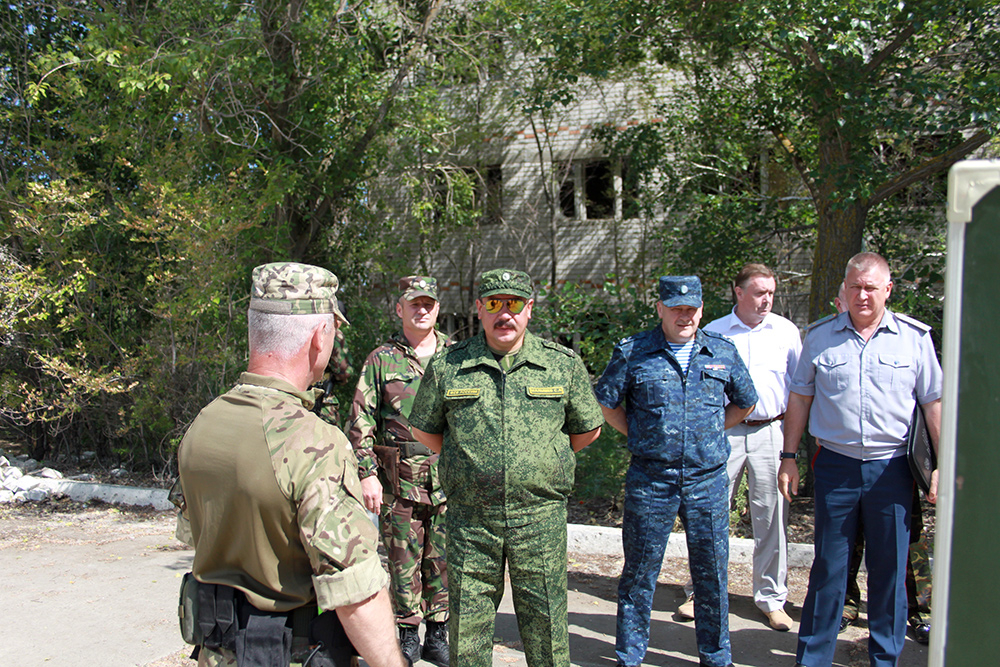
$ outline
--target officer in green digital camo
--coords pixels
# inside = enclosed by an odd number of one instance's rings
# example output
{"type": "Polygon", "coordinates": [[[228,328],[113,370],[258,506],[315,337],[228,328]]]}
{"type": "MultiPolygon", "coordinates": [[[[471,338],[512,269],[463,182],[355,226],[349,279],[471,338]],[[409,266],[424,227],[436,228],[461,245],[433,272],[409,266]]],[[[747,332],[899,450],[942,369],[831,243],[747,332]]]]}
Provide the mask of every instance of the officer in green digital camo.
{"type": "Polygon", "coordinates": [[[403,329],[369,354],[363,365],[350,412],[348,437],[359,459],[359,471],[366,509],[380,514],[380,527],[390,566],[392,595],[402,651],[414,662],[421,658],[441,667],[448,667],[448,595],[445,556],[445,496],[438,477],[438,455],[413,439],[407,418],[426,366],[433,354],[446,346],[447,337],[435,329],[440,306],[437,280],[426,276],[408,276],[399,280],[400,296],[395,308],[403,329]],[[422,654],[418,630],[422,618],[427,621],[422,654]]]}
{"type": "Polygon", "coordinates": [[[311,412],[316,392],[306,390],[324,373],[339,324],[346,322],[336,304],[337,276],[322,268],[295,263],[275,263],[254,268],[249,313],[249,363],[236,385],[201,411],[184,436],[178,454],[181,517],[195,551],[192,570],[200,603],[197,624],[204,636],[196,650],[200,666],[235,665],[242,667],[296,664],[308,659],[310,667],[351,664],[351,644],[370,666],[401,667],[407,664],[395,641],[387,575],[377,554],[376,530],[364,511],[356,458],[344,434],[311,412]]]}
{"type": "Polygon", "coordinates": [[[441,482],[448,496],[447,545],[451,611],[450,624],[451,667],[491,667],[495,614],[504,591],[504,567],[508,567],[516,616],[528,667],[569,666],[567,594],[567,497],[574,483],[575,453],[597,439],[604,418],[592,392],[589,375],[577,353],[527,332],[533,304],[531,279],[525,272],[502,268],[481,274],[476,304],[482,332],[437,353],[429,365],[415,399],[409,422],[416,438],[435,451],[441,451],[441,482]]]}

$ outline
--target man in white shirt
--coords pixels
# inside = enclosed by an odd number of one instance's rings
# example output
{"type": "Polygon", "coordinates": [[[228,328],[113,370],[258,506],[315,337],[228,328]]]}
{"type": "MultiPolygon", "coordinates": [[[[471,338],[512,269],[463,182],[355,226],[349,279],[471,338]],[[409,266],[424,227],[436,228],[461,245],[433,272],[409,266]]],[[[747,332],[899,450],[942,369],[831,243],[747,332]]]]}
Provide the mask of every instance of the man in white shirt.
{"type": "MultiPolygon", "coordinates": [[[[764,264],[749,263],[738,272],[733,285],[736,305],[731,313],[708,324],[704,330],[725,335],[733,341],[750,374],[758,394],[758,403],[744,421],[726,431],[731,450],[727,465],[730,499],[739,491],[743,471],[747,470],[750,510],[754,540],[753,573],[754,600],[775,630],[788,631],[793,622],[783,608],[787,595],[787,527],[788,503],[778,492],[777,476],[783,440],[782,421],[788,398],[790,377],[796,366],[801,349],[799,330],[791,321],[771,312],[776,284],[774,273],[764,264]]],[[[688,584],[689,597],[677,612],[682,617],[693,616],[693,598],[688,584]]]]}

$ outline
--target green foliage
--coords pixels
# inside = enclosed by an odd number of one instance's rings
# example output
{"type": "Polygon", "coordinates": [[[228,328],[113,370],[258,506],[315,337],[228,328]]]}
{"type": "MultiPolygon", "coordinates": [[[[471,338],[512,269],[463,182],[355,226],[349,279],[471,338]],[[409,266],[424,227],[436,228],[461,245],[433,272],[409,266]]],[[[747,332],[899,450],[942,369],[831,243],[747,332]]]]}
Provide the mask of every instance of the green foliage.
{"type": "Polygon", "coordinates": [[[608,363],[614,344],[619,340],[651,326],[658,321],[654,307],[655,297],[653,293],[626,280],[621,281],[609,273],[602,288],[597,290],[570,283],[563,284],[558,290],[541,292],[540,298],[546,298],[546,307],[534,310],[532,327],[535,331],[577,349],[589,371],[598,376],[608,363]]]}
{"type": "MultiPolygon", "coordinates": [[[[301,259],[327,266],[338,274],[353,317],[347,340],[352,349],[368,351],[396,327],[389,310],[363,304],[371,294],[373,267],[397,275],[404,272],[383,239],[372,180],[385,172],[389,153],[405,142],[412,151],[394,150],[397,170],[420,165],[448,126],[434,81],[398,86],[419,63],[423,74],[441,71],[455,44],[477,40],[473,30],[455,30],[462,12],[427,13],[433,5],[253,2],[236,4],[207,0],[169,0],[151,5],[25,2],[0,8],[0,114],[5,139],[0,148],[0,247],[5,261],[0,273],[0,362],[0,420],[33,442],[36,456],[63,456],[91,448],[107,459],[168,470],[179,435],[201,407],[228,387],[245,367],[247,299],[251,267],[267,261],[301,259]]],[[[442,225],[468,224],[472,219],[470,178],[456,178],[442,225]]],[[[354,387],[343,387],[341,403],[349,401],[354,387]]]]}
{"type": "Polygon", "coordinates": [[[845,3],[833,0],[802,3],[773,0],[703,3],[694,11],[687,0],[621,0],[582,8],[577,0],[550,0],[539,5],[549,18],[537,38],[563,77],[576,73],[604,76],[592,63],[603,59],[615,73],[633,66],[618,59],[617,53],[644,52],[684,77],[664,101],[671,145],[688,143],[658,164],[672,190],[664,199],[668,209],[683,214],[703,205],[683,192],[695,183],[701,192],[740,198],[748,193],[733,187],[750,175],[747,159],[763,150],[771,157],[764,164],[776,166],[796,181],[786,180],[781,193],[759,191],[760,196],[807,197],[813,208],[815,239],[809,316],[818,316],[837,287],[846,259],[863,248],[869,214],[892,206],[899,193],[940,173],[987,142],[1000,129],[1000,81],[995,64],[1000,56],[1000,5],[974,0],[887,3],[880,0],[845,3]],[[574,20],[585,10],[596,41],[576,38],[574,20]],[[686,105],[694,111],[687,119],[677,111],[686,105]]]}
{"type": "Polygon", "coordinates": [[[575,498],[580,500],[609,499],[612,504],[618,505],[622,503],[625,475],[630,459],[630,455],[625,445],[625,438],[615,430],[605,425],[599,438],[593,443],[576,454],[576,479],[573,493],[575,498]]]}

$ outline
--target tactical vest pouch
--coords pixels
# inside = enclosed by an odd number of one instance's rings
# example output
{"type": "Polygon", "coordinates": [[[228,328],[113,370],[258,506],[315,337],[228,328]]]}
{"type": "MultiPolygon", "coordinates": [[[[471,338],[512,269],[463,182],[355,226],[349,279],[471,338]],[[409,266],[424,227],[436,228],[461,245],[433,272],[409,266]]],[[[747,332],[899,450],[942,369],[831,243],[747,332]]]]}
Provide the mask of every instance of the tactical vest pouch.
{"type": "Polygon", "coordinates": [[[209,649],[216,649],[221,648],[235,651],[237,630],[236,590],[228,586],[213,584],[206,584],[199,582],[197,587],[198,595],[198,622],[199,630],[202,636],[202,644],[209,649]]]}
{"type": "Polygon", "coordinates": [[[352,667],[355,663],[354,658],[357,654],[335,611],[327,611],[315,617],[309,625],[309,644],[316,647],[307,659],[303,661],[302,667],[352,667]]]}
{"type": "Polygon", "coordinates": [[[178,612],[181,635],[183,640],[188,644],[198,646],[202,643],[203,637],[200,632],[200,627],[198,623],[198,595],[197,591],[199,584],[191,572],[183,574],[180,590],[178,612]]]}
{"type": "Polygon", "coordinates": [[[261,611],[244,601],[239,606],[239,626],[235,640],[235,652],[238,667],[271,667],[288,665],[291,659],[292,629],[289,624],[289,613],[261,611]]]}

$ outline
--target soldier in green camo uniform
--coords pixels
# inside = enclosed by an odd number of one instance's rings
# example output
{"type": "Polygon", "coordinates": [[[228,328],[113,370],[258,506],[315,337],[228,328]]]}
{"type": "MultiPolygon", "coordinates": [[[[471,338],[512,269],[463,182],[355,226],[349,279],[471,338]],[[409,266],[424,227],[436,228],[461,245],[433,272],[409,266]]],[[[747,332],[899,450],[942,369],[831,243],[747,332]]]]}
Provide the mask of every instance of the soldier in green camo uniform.
{"type": "Polygon", "coordinates": [[[415,663],[420,657],[440,667],[447,667],[449,658],[447,632],[448,610],[448,587],[445,556],[445,498],[438,476],[438,456],[413,439],[407,418],[424,370],[431,356],[447,344],[447,337],[435,329],[439,308],[437,280],[426,276],[409,276],[399,279],[400,296],[395,308],[403,329],[369,354],[364,363],[350,411],[348,436],[357,454],[366,509],[379,514],[382,538],[389,562],[396,619],[402,651],[415,663]],[[427,622],[422,654],[418,631],[422,617],[427,622]]]}
{"type": "Polygon", "coordinates": [[[253,273],[253,291],[249,309],[249,362],[237,385],[202,410],[185,434],[178,452],[178,503],[195,553],[192,569],[202,603],[196,623],[206,633],[198,654],[199,666],[300,663],[321,639],[328,649],[343,647],[322,664],[349,664],[349,647],[338,639],[343,631],[368,664],[386,667],[404,667],[405,659],[392,640],[393,622],[386,575],[377,552],[376,531],[364,511],[356,457],[342,432],[311,413],[316,393],[307,389],[326,369],[339,323],[346,323],[336,303],[337,277],[323,268],[294,263],[276,263],[257,267],[253,273]],[[315,632],[319,627],[334,628],[338,618],[342,631],[315,632]]]}
{"type": "Polygon", "coordinates": [[[575,453],[597,439],[604,418],[592,392],[589,375],[578,354],[526,332],[533,304],[531,279],[525,272],[501,269],[482,274],[476,306],[483,331],[438,353],[431,361],[415,398],[410,420],[412,434],[434,451],[441,451],[441,481],[448,496],[447,539],[450,596],[451,667],[491,667],[495,613],[503,594],[505,562],[509,572],[515,611],[528,667],[569,666],[567,594],[567,499],[574,481],[575,453]]]}

